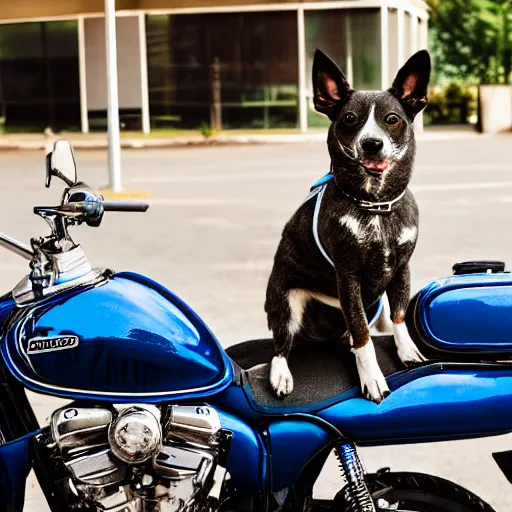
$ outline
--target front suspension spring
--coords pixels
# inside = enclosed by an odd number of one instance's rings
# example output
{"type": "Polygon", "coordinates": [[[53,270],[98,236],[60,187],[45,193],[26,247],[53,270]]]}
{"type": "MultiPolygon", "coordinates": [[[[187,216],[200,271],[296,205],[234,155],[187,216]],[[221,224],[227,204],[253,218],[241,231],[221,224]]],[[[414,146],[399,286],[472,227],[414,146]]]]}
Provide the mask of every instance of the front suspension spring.
{"type": "Polygon", "coordinates": [[[365,473],[362,464],[355,447],[352,443],[346,443],[339,446],[334,450],[339,461],[340,469],[342,476],[347,483],[342,490],[343,497],[347,505],[346,512],[376,512],[374,504],[366,484],[365,473]]]}

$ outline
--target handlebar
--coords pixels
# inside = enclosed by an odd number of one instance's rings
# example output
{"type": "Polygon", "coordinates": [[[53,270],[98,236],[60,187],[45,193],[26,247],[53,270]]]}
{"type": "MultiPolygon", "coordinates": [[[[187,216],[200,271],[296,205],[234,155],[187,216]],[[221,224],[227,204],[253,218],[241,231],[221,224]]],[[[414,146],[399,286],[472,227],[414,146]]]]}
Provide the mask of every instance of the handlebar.
{"type": "Polygon", "coordinates": [[[104,211],[131,212],[146,212],[150,204],[140,201],[103,201],[98,199],[94,201],[74,201],[58,206],[50,206],[34,207],[34,213],[39,214],[47,214],[60,215],[66,217],[96,216],[101,216],[104,211]]]}
{"type": "MultiPolygon", "coordinates": [[[[68,225],[81,224],[84,222],[91,227],[98,227],[101,223],[103,215],[105,211],[129,212],[146,212],[149,207],[148,203],[141,201],[122,200],[118,201],[105,201],[102,196],[96,193],[83,183],[79,183],[74,186],[66,190],[61,203],[59,206],[39,206],[34,208],[34,213],[41,216],[47,220],[52,227],[52,231],[60,229],[65,231],[68,225]],[[56,223],[59,218],[64,220],[62,222],[56,223]]],[[[64,236],[61,232],[58,236],[64,236]]]]}
{"type": "Polygon", "coordinates": [[[149,204],[145,202],[139,201],[102,201],[104,211],[131,212],[145,212],[149,209],[149,204]]]}

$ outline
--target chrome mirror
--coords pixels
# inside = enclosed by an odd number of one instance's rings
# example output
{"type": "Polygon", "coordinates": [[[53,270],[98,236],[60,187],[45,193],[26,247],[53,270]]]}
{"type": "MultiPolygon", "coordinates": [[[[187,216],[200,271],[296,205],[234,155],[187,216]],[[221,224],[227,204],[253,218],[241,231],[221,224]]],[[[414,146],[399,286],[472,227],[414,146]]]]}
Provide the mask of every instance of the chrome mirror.
{"type": "Polygon", "coordinates": [[[52,176],[58,177],[70,187],[77,183],[77,171],[73,152],[71,144],[68,141],[60,140],[54,143],[53,151],[47,155],[46,168],[46,187],[50,186],[52,176]]]}

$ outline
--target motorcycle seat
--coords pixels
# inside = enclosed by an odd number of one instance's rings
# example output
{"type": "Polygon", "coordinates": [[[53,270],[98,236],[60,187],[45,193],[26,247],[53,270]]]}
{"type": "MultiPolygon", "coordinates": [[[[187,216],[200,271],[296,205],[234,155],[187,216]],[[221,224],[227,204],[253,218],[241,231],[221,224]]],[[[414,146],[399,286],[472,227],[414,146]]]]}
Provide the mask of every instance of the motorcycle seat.
{"type": "MultiPolygon", "coordinates": [[[[343,346],[339,343],[326,343],[318,342],[304,343],[292,349],[289,359],[289,367],[294,379],[294,390],[290,395],[282,399],[276,397],[269,383],[269,364],[274,354],[273,339],[268,339],[247,341],[230,347],[226,350],[230,357],[242,370],[242,381],[245,392],[253,408],[259,412],[269,414],[275,413],[310,412],[316,411],[338,402],[360,395],[360,385],[355,360],[348,347],[343,346]]],[[[397,356],[393,336],[380,335],[373,338],[379,365],[385,376],[402,371],[406,369],[397,356]]]]}
{"type": "MultiPolygon", "coordinates": [[[[274,413],[313,412],[350,398],[361,396],[359,379],[353,354],[349,352],[349,347],[340,343],[318,342],[304,343],[292,349],[289,359],[289,367],[294,380],[294,390],[289,396],[280,399],[276,397],[269,383],[269,364],[274,355],[273,339],[267,339],[248,341],[229,347],[226,352],[241,369],[242,379],[245,392],[253,408],[260,413],[270,414],[274,413]]],[[[491,345],[486,349],[482,348],[472,351],[463,351],[456,347],[442,349],[425,340],[417,330],[413,315],[414,299],[407,313],[407,325],[412,338],[428,361],[425,365],[440,363],[447,364],[459,364],[472,366],[481,364],[512,363],[512,351],[500,351],[491,345]]],[[[398,358],[393,335],[374,335],[373,339],[380,368],[386,377],[408,370],[398,358]]]]}

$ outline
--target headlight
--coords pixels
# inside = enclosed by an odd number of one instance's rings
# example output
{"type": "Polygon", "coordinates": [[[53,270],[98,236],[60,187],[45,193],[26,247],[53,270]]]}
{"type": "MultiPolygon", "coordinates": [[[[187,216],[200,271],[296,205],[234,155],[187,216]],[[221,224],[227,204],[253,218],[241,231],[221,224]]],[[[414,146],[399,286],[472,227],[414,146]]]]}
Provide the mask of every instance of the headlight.
{"type": "Polygon", "coordinates": [[[111,424],[109,430],[109,441],[111,449],[114,455],[124,462],[131,464],[135,464],[144,462],[160,452],[162,444],[162,430],[159,420],[148,410],[141,408],[130,408],[123,411],[111,424]]]}

